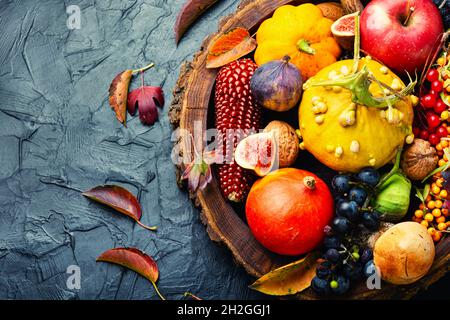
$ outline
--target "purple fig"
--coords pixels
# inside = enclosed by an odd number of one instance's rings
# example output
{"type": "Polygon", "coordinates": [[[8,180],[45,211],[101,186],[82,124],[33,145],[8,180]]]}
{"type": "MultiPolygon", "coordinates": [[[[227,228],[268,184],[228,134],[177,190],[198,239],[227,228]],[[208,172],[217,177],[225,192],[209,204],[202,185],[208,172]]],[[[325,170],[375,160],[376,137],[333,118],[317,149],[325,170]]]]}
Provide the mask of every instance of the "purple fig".
{"type": "Polygon", "coordinates": [[[255,72],[251,80],[251,91],[257,103],[270,110],[281,112],[289,110],[296,106],[299,102],[302,94],[302,86],[303,82],[300,70],[293,64],[289,62],[290,56],[286,56],[280,60],[274,60],[260,66],[255,72]]]}

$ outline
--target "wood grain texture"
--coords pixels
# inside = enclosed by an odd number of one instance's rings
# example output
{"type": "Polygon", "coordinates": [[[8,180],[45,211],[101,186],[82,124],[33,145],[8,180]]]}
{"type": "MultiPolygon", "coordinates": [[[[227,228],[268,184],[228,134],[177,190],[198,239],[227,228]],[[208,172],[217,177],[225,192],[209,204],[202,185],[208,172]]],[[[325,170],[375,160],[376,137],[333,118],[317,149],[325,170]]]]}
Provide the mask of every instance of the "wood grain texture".
{"type": "MultiPolygon", "coordinates": [[[[254,33],[261,21],[270,16],[277,7],[289,3],[297,4],[309,1],[267,0],[243,0],[234,15],[222,19],[217,33],[211,35],[205,39],[200,50],[194,57],[193,61],[185,63],[182,67],[179,79],[173,93],[174,97],[169,114],[172,125],[193,132],[194,121],[201,121],[203,131],[208,128],[208,112],[214,112],[210,105],[217,70],[206,68],[207,47],[220,35],[235,27],[244,27],[254,33]]],[[[214,176],[212,183],[204,190],[190,195],[195,204],[201,208],[201,218],[207,227],[208,234],[212,240],[226,245],[231,251],[237,263],[241,264],[250,275],[258,277],[281,265],[288,263],[289,259],[271,253],[265,249],[256,241],[239,212],[223,197],[220,191],[217,178],[214,176]]],[[[441,278],[449,270],[450,248],[450,242],[448,238],[437,246],[436,260],[429,274],[413,285],[401,286],[394,286],[383,282],[381,290],[368,290],[364,282],[357,287],[346,298],[357,299],[407,299],[413,297],[419,290],[424,289],[441,278]]],[[[309,289],[295,297],[301,299],[315,299],[319,298],[309,289]]],[[[178,146],[183,153],[190,145],[181,139],[178,146]]],[[[179,186],[186,186],[180,179],[179,186]]],[[[182,171],[184,167],[180,166],[177,171],[182,171]]]]}

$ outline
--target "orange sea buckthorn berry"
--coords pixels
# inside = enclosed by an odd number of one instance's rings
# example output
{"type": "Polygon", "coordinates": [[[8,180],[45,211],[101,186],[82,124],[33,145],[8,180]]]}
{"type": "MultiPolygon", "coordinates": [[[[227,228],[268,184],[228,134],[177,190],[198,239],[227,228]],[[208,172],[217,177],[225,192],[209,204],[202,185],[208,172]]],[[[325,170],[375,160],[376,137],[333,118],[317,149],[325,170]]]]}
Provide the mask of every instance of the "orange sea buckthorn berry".
{"type": "Polygon", "coordinates": [[[437,151],[442,151],[443,150],[443,146],[439,143],[438,143],[435,148],[436,148],[437,151]]]}
{"type": "Polygon", "coordinates": [[[423,203],[422,203],[419,205],[419,209],[422,210],[426,209],[425,208],[425,204],[423,203]]]}
{"type": "Polygon", "coordinates": [[[435,219],[434,218],[433,214],[429,213],[426,213],[424,217],[425,221],[430,222],[431,222],[435,219]]]}
{"type": "Polygon", "coordinates": [[[427,202],[431,201],[432,200],[431,195],[428,195],[425,200],[427,202]]]}
{"type": "Polygon", "coordinates": [[[450,215],[450,213],[448,209],[444,208],[442,209],[441,210],[442,214],[447,217],[450,215]]]}
{"type": "Polygon", "coordinates": [[[436,185],[441,188],[443,187],[444,179],[442,178],[440,178],[436,180],[436,185]]]}
{"type": "Polygon", "coordinates": [[[442,233],[440,232],[435,232],[432,237],[435,242],[439,242],[440,241],[442,237],[442,233]]]}
{"type": "Polygon", "coordinates": [[[441,142],[440,143],[443,148],[447,148],[449,145],[448,141],[446,140],[441,140],[441,142]]]}
{"type": "Polygon", "coordinates": [[[437,64],[440,66],[445,66],[446,62],[446,59],[444,57],[440,57],[437,61],[437,64]]]}
{"type": "Polygon", "coordinates": [[[441,216],[441,210],[437,208],[433,210],[432,213],[433,216],[436,217],[436,218],[441,216]]]}
{"type": "Polygon", "coordinates": [[[429,224],[427,220],[423,220],[419,223],[422,225],[427,228],[428,228],[429,224]]]}
{"type": "Polygon", "coordinates": [[[446,223],[439,223],[437,228],[438,228],[439,231],[443,231],[447,229],[447,227],[446,223]]]}
{"type": "Polygon", "coordinates": [[[435,208],[435,201],[431,200],[429,202],[428,200],[427,207],[428,208],[431,210],[435,208]]]}
{"type": "Polygon", "coordinates": [[[432,236],[436,231],[434,227],[429,227],[427,230],[430,235],[432,236]]]}
{"type": "Polygon", "coordinates": [[[439,199],[435,201],[435,207],[439,209],[441,209],[443,205],[443,204],[442,200],[439,199]]]}
{"type": "Polygon", "coordinates": [[[444,223],[446,222],[446,218],[445,216],[441,216],[436,218],[436,223],[444,223]]]}
{"type": "Polygon", "coordinates": [[[432,185],[432,192],[436,195],[440,193],[441,190],[435,183],[433,187],[432,185]]]}
{"type": "Polygon", "coordinates": [[[416,218],[423,218],[424,214],[423,210],[416,210],[414,215],[415,215],[416,218]]]}
{"type": "Polygon", "coordinates": [[[439,198],[440,197],[444,199],[446,199],[448,195],[448,194],[447,190],[443,189],[445,190],[441,190],[439,194],[439,198]]]}
{"type": "Polygon", "coordinates": [[[438,166],[441,167],[445,165],[446,164],[445,160],[441,159],[438,161],[438,166]]]}

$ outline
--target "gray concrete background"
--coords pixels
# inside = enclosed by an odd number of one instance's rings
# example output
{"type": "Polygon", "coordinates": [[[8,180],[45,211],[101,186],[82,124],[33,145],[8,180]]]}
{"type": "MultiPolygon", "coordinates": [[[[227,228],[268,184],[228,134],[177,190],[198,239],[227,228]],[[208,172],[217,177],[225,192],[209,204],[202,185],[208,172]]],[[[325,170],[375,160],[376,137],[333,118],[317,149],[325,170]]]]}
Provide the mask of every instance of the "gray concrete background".
{"type": "MultiPolygon", "coordinates": [[[[159,289],[170,299],[180,298],[186,290],[208,299],[251,298],[257,297],[247,287],[251,280],[241,268],[236,266],[227,250],[211,242],[199,220],[199,214],[185,194],[177,188],[173,164],[170,159],[171,144],[171,127],[166,116],[181,63],[192,58],[206,35],[217,29],[217,22],[223,16],[235,10],[238,1],[222,1],[205,15],[186,36],[177,48],[174,42],[173,25],[184,0],[160,0],[12,1],[0,0],[0,299],[157,299],[149,282],[132,272],[113,265],[95,262],[95,258],[103,251],[117,246],[134,246],[144,250],[156,259],[160,269],[159,289]],[[137,68],[154,61],[156,67],[145,74],[146,84],[164,87],[166,105],[154,127],[144,127],[137,117],[130,119],[126,130],[115,119],[107,101],[109,84],[117,73],[128,68],[137,68]],[[158,226],[160,230],[156,234],[142,229],[128,218],[87,200],[71,188],[83,190],[104,183],[119,183],[135,193],[142,189],[143,223],[158,226]],[[66,268],[73,264],[81,267],[81,290],[69,290],[66,286],[66,268]],[[66,25],[68,5],[78,5],[81,10],[81,30],[69,30],[66,25]]],[[[140,85],[137,78],[132,87],[140,85]]]]}

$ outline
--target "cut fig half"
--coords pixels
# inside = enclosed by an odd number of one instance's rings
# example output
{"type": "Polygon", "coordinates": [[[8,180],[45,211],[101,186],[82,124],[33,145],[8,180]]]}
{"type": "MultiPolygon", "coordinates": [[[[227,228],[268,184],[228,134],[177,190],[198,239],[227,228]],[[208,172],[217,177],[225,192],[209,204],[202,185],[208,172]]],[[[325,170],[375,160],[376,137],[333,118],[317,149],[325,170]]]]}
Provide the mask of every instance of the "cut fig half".
{"type": "Polygon", "coordinates": [[[332,34],[333,34],[336,40],[343,48],[348,50],[352,49],[354,44],[355,30],[355,17],[360,13],[356,12],[344,16],[340,18],[333,23],[331,27],[332,34]]]}
{"type": "Polygon", "coordinates": [[[265,132],[263,133],[253,134],[242,140],[238,145],[235,151],[235,160],[238,165],[246,169],[252,170],[259,176],[264,176],[278,168],[278,143],[275,134],[272,132],[265,132]]]}

